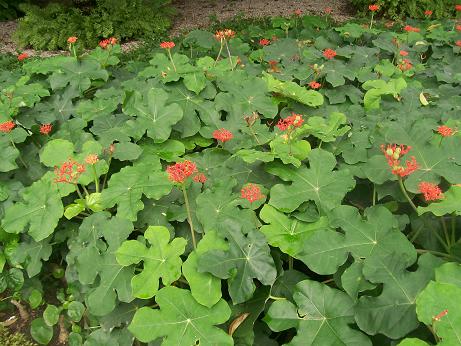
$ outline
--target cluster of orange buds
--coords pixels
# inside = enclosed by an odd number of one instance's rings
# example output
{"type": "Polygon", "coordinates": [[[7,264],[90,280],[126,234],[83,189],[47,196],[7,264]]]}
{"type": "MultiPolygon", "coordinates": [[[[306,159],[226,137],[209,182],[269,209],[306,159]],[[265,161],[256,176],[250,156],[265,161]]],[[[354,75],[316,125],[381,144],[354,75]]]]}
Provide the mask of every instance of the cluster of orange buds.
{"type": "Polygon", "coordinates": [[[236,32],[230,29],[223,29],[225,30],[220,30],[216,31],[215,35],[214,35],[217,40],[222,40],[226,39],[228,40],[235,37],[236,32]]]}

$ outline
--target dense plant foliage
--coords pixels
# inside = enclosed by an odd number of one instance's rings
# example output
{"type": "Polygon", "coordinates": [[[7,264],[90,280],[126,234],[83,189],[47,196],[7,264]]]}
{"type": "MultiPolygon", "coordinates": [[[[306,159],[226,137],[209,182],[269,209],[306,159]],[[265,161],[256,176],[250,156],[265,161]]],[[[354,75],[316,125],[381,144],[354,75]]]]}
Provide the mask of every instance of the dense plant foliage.
{"type": "Polygon", "coordinates": [[[351,2],[359,12],[366,14],[369,5],[377,4],[380,8],[380,15],[396,19],[408,17],[415,18],[425,18],[428,16],[426,11],[431,11],[432,18],[438,18],[440,19],[449,16],[453,16],[455,13],[454,7],[457,2],[454,0],[375,0],[351,0],[351,2]]]}
{"type": "Polygon", "coordinates": [[[250,25],[245,31],[220,30],[214,34],[196,29],[180,42],[164,42],[148,63],[135,61],[119,67],[119,46],[106,41],[88,54],[79,55],[74,37],[69,38],[71,55],[31,61],[25,57],[21,71],[0,73],[0,208],[2,251],[0,288],[22,306],[41,311],[30,327],[33,338],[44,345],[54,337],[74,345],[131,345],[133,341],[173,345],[289,344],[293,345],[460,344],[460,317],[461,272],[460,261],[461,168],[459,123],[461,35],[451,22],[414,22],[391,30],[350,23],[332,28],[328,17],[295,16],[289,19],[273,18],[271,30],[250,25]]]}
{"type": "Polygon", "coordinates": [[[24,17],[20,19],[17,31],[14,35],[20,47],[30,46],[36,49],[46,49],[51,50],[66,49],[68,36],[78,36],[80,45],[84,47],[94,47],[100,38],[114,36],[121,40],[144,37],[148,36],[154,39],[164,34],[170,26],[170,19],[173,12],[172,8],[168,6],[169,0],[121,0],[117,1],[107,0],[98,0],[95,7],[90,7],[86,10],[78,7],[70,7],[56,3],[52,3],[43,8],[32,4],[25,4],[20,7],[25,13],[24,17]]]}

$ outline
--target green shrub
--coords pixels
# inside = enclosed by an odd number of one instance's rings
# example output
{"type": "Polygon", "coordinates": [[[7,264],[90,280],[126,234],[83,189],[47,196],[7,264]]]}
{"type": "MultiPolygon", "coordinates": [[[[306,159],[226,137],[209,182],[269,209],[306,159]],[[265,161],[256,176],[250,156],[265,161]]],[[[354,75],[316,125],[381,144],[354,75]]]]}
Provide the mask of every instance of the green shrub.
{"type": "MultiPolygon", "coordinates": [[[[163,0],[119,0],[115,1],[107,0],[98,0],[95,6],[87,10],[82,6],[78,7],[67,7],[60,4],[53,3],[43,8],[31,4],[22,5],[21,9],[27,14],[20,21],[15,37],[20,47],[30,46],[36,49],[46,49],[50,50],[63,49],[67,47],[67,37],[77,35],[79,44],[85,47],[94,47],[101,38],[114,36],[121,40],[162,35],[169,28],[173,9],[168,6],[169,1],[163,0]]],[[[89,6],[87,1],[82,4],[89,6]]]]}
{"type": "Polygon", "coordinates": [[[15,19],[15,18],[19,17],[22,13],[18,6],[25,1],[15,0],[0,0],[0,21],[9,20],[15,19]]]}
{"type": "Polygon", "coordinates": [[[425,18],[424,12],[427,10],[433,10],[432,18],[441,18],[449,16],[453,16],[455,11],[454,8],[456,1],[452,0],[351,0],[352,3],[361,14],[368,13],[368,6],[371,4],[378,4],[380,7],[379,14],[394,19],[406,17],[417,18],[425,18]]]}
{"type": "Polygon", "coordinates": [[[36,345],[36,344],[32,342],[24,335],[18,332],[14,333],[10,332],[6,327],[0,326],[0,345],[7,346],[32,346],[36,345]]]}

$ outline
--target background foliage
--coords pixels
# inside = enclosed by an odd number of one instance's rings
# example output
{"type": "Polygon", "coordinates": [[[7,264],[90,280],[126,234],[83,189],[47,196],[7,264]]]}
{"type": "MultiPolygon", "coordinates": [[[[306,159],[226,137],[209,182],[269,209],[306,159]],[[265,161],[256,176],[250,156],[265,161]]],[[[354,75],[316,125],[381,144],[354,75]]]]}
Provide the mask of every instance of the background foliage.
{"type": "Polygon", "coordinates": [[[249,25],[223,45],[210,31],[196,30],[177,42],[171,56],[158,49],[150,54],[150,60],[119,63],[120,46],[98,47],[88,53],[22,61],[22,69],[0,72],[0,125],[12,121],[15,128],[0,132],[0,216],[2,308],[35,310],[30,335],[42,345],[61,339],[71,345],[183,344],[188,345],[330,345],[419,345],[460,343],[460,303],[451,297],[460,295],[461,216],[460,96],[460,35],[451,21],[411,21],[420,31],[406,32],[400,24],[389,30],[375,24],[372,29],[354,22],[332,27],[329,17],[272,18],[269,27],[249,25]],[[388,143],[412,146],[402,164],[413,155],[420,168],[402,180],[393,174],[380,145],[388,143]],[[165,168],[183,160],[194,162],[207,179],[203,183],[188,179],[182,187],[169,179],[165,168]],[[86,167],[72,185],[55,182],[68,159],[86,167]],[[422,181],[439,185],[444,199],[427,202],[418,187],[422,181]],[[275,125],[295,113],[304,121],[287,133],[275,125]],[[241,197],[241,189],[251,182],[261,190],[253,204],[241,197]],[[218,144],[212,134],[222,127],[232,132],[232,140],[218,144]],[[441,125],[450,126],[452,134],[443,137],[438,130],[441,125]],[[199,243],[194,250],[190,224],[199,243]],[[51,132],[41,133],[44,124],[52,124],[51,132]],[[325,49],[333,49],[337,55],[326,57],[325,49]],[[321,85],[317,90],[311,87],[313,80],[321,85]],[[263,37],[271,44],[260,44],[263,37]]]}

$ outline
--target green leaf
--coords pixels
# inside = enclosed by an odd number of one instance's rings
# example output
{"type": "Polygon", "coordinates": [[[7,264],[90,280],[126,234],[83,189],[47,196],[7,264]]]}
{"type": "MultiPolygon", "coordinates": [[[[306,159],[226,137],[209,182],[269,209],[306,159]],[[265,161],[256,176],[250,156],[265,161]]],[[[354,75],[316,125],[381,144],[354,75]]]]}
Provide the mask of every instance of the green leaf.
{"type": "Polygon", "coordinates": [[[79,322],[81,319],[85,310],[85,307],[81,302],[77,301],[74,301],[70,302],[67,308],[67,314],[72,321],[75,322],[79,322]]]}
{"type": "Polygon", "coordinates": [[[43,313],[43,319],[47,325],[51,327],[56,324],[57,324],[59,318],[60,310],[54,305],[49,304],[46,308],[43,313]]]}
{"type": "Polygon", "coordinates": [[[332,142],[336,140],[336,138],[345,134],[350,130],[350,126],[344,125],[348,122],[345,114],[337,112],[332,112],[329,116],[327,120],[325,118],[316,116],[310,117],[307,119],[307,123],[301,127],[300,132],[310,134],[318,138],[323,142],[332,142]]]}
{"type": "Polygon", "coordinates": [[[225,241],[219,238],[216,232],[210,231],[205,234],[199,243],[196,250],[190,253],[187,259],[182,266],[182,272],[189,284],[192,295],[197,302],[204,306],[211,307],[219,301],[221,297],[221,280],[217,278],[209,273],[203,273],[198,271],[198,258],[204,253],[210,250],[228,250],[228,246],[225,241]]]}
{"type": "Polygon", "coordinates": [[[278,93],[286,97],[294,100],[311,107],[316,107],[322,105],[324,101],[322,94],[316,91],[312,90],[307,90],[294,82],[283,82],[276,79],[271,75],[267,73],[263,73],[263,77],[267,84],[270,91],[278,93]]]}
{"type": "Polygon", "coordinates": [[[419,206],[418,211],[419,215],[423,214],[427,212],[431,212],[437,216],[442,216],[452,214],[461,215],[461,186],[456,186],[452,185],[447,191],[443,193],[444,198],[440,199],[442,200],[430,202],[427,207],[423,207],[419,206]]]}
{"type": "Polygon", "coordinates": [[[311,147],[309,141],[300,140],[296,140],[289,143],[282,136],[278,136],[270,142],[271,152],[277,157],[281,159],[284,164],[292,164],[297,167],[301,166],[301,161],[305,159],[308,155],[311,150],[311,147]]]}
{"type": "Polygon", "coordinates": [[[32,321],[31,326],[30,332],[33,339],[39,343],[39,344],[46,345],[50,342],[53,336],[53,328],[51,327],[46,324],[43,318],[37,318],[32,321]]]}
{"type": "Polygon", "coordinates": [[[373,256],[366,261],[363,269],[363,273],[366,279],[374,283],[382,283],[383,287],[381,295],[375,297],[365,296],[360,297],[356,310],[355,319],[360,329],[370,335],[382,334],[394,339],[402,338],[410,332],[418,327],[419,322],[416,316],[416,297],[434,276],[434,269],[441,264],[441,260],[429,254],[422,255],[418,261],[418,270],[409,272],[406,268],[414,263],[413,258],[392,253],[382,256],[373,256]]]}
{"type": "Polygon", "coordinates": [[[354,322],[354,301],[344,293],[336,289],[331,288],[321,283],[309,280],[305,280],[297,284],[293,296],[295,304],[287,300],[279,300],[274,302],[270,307],[264,320],[273,331],[277,332],[286,330],[292,328],[296,328],[296,336],[287,345],[320,345],[348,345],[352,346],[359,345],[372,345],[368,337],[359,331],[352,329],[350,325],[354,322]]]}
{"type": "Polygon", "coordinates": [[[329,210],[340,204],[347,192],[353,189],[355,185],[355,181],[348,170],[341,170],[333,171],[336,165],[336,160],[333,154],[321,149],[313,149],[308,156],[310,165],[309,169],[302,167],[295,169],[279,166],[273,166],[267,169],[271,173],[279,176],[284,180],[292,181],[292,185],[286,185],[278,184],[272,187],[270,195],[271,195],[270,204],[282,211],[287,212],[292,212],[304,202],[311,200],[315,202],[318,207],[322,209],[329,210]]]}
{"type": "Polygon", "coordinates": [[[276,271],[274,261],[270,254],[270,250],[266,242],[264,235],[256,231],[250,231],[246,237],[240,229],[241,225],[233,223],[229,223],[226,234],[229,246],[229,251],[217,250],[210,250],[199,256],[198,263],[200,272],[209,272],[222,279],[228,279],[229,287],[229,293],[234,304],[242,303],[252,297],[256,287],[252,279],[257,279],[264,285],[272,285],[276,278],[276,271]]]}
{"type": "Polygon", "coordinates": [[[114,147],[114,150],[113,157],[118,160],[122,161],[135,160],[140,156],[142,152],[142,148],[138,145],[134,143],[128,142],[124,142],[120,143],[116,143],[114,147]]]}
{"type": "Polygon", "coordinates": [[[262,220],[269,225],[261,226],[260,230],[266,237],[271,246],[279,247],[282,252],[296,258],[301,252],[304,246],[313,233],[320,229],[324,229],[328,228],[328,218],[324,217],[320,217],[318,221],[311,223],[303,222],[293,218],[291,218],[271,206],[266,204],[261,210],[259,215],[262,220]]]}
{"type": "Polygon", "coordinates": [[[380,107],[381,97],[384,95],[392,95],[395,97],[397,97],[401,91],[407,87],[406,81],[402,77],[397,79],[392,79],[387,82],[381,79],[379,80],[368,80],[362,85],[363,89],[367,90],[364,96],[364,105],[366,110],[379,109],[380,107]]]}
{"type": "Polygon", "coordinates": [[[400,231],[398,221],[386,207],[378,206],[366,209],[364,213],[366,220],[363,220],[357,208],[350,206],[339,206],[333,210],[330,216],[330,227],[341,228],[341,233],[326,228],[316,231],[303,245],[303,250],[298,257],[313,271],[320,274],[332,274],[336,272],[340,265],[344,264],[350,254],[357,260],[363,259],[367,260],[376,256],[381,256],[394,252],[400,255],[406,255],[415,259],[416,254],[413,246],[400,231]]]}
{"type": "Polygon", "coordinates": [[[446,263],[436,269],[436,281],[431,281],[418,296],[416,300],[416,310],[419,320],[431,327],[441,340],[437,345],[455,345],[461,343],[461,314],[459,301],[452,298],[461,296],[461,266],[457,263],[446,263]]]}
{"type": "Polygon", "coordinates": [[[30,305],[31,309],[36,309],[42,302],[42,298],[43,300],[42,294],[39,290],[35,289],[33,289],[28,298],[28,301],[30,305]]]}
{"type": "Polygon", "coordinates": [[[34,240],[38,242],[44,239],[54,232],[60,218],[62,217],[64,210],[60,196],[55,184],[48,180],[39,180],[23,190],[22,196],[23,202],[18,202],[6,209],[5,216],[2,221],[1,225],[6,232],[11,233],[21,233],[26,231],[34,240]]]}
{"type": "Polygon", "coordinates": [[[160,277],[164,286],[169,286],[181,276],[181,269],[182,261],[179,255],[183,254],[187,241],[183,238],[176,238],[169,244],[170,234],[167,228],[162,226],[150,226],[143,235],[152,246],[148,247],[138,240],[129,240],[122,243],[116,254],[117,262],[123,266],[128,266],[143,261],[144,267],[141,273],[134,276],[131,281],[132,290],[135,297],[146,299],[153,297],[157,293],[160,277]]]}
{"type": "Polygon", "coordinates": [[[161,309],[155,310],[147,307],[143,307],[136,311],[134,318],[128,328],[135,337],[142,342],[147,342],[155,340],[163,337],[162,346],[177,345],[195,345],[199,344],[204,346],[221,345],[233,345],[232,338],[219,328],[214,326],[224,323],[229,319],[231,311],[225,300],[221,300],[211,308],[202,306],[195,301],[189,291],[173,287],[165,287],[158,292],[156,296],[156,301],[161,309]]]}
{"type": "Polygon", "coordinates": [[[188,89],[198,94],[205,88],[206,84],[206,80],[207,80],[203,72],[196,72],[194,73],[188,74],[184,76],[183,80],[184,84],[187,88],[188,89]]]}
{"type": "Polygon", "coordinates": [[[426,343],[426,342],[419,339],[413,338],[406,338],[397,345],[400,346],[428,346],[431,344],[426,343]]]}
{"type": "Polygon", "coordinates": [[[149,198],[158,199],[163,196],[168,194],[171,190],[172,184],[168,179],[166,172],[153,171],[153,168],[147,169],[141,164],[136,166],[129,166],[122,168],[119,172],[112,175],[108,183],[108,187],[103,190],[101,196],[101,205],[105,208],[110,208],[117,204],[117,216],[133,221],[137,220],[137,213],[144,208],[144,204],[141,199],[143,194],[149,198]]]}
{"type": "Polygon", "coordinates": [[[136,126],[148,131],[147,136],[158,142],[166,141],[170,135],[172,126],[179,122],[183,117],[183,112],[181,108],[178,104],[174,103],[167,105],[168,95],[164,90],[156,88],[151,88],[144,94],[136,91],[126,99],[123,109],[124,113],[136,118],[136,126]]]}
{"type": "Polygon", "coordinates": [[[30,278],[40,273],[42,266],[42,261],[46,262],[49,258],[52,253],[52,246],[49,244],[50,238],[37,242],[30,238],[28,240],[24,239],[14,251],[12,258],[17,262],[23,264],[27,271],[27,273],[30,278]]]}

